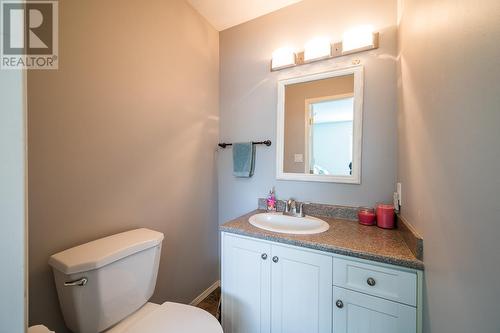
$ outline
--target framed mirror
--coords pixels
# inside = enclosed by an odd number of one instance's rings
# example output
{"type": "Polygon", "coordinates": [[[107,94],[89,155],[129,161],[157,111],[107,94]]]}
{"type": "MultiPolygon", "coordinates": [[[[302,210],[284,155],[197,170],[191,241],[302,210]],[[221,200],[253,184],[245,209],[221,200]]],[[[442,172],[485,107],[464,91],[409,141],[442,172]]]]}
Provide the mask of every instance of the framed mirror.
{"type": "Polygon", "coordinates": [[[363,67],[358,66],[282,80],[278,81],[277,138],[277,179],[287,180],[329,182],[361,184],[362,115],[363,111],[363,67]]]}

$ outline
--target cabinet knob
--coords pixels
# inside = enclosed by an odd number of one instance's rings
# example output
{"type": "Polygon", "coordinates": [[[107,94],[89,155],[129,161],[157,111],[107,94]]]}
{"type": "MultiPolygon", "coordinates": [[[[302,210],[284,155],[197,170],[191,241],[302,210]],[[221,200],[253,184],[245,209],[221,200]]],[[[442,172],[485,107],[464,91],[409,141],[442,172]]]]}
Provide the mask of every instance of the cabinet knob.
{"type": "Polygon", "coordinates": [[[272,259],[273,262],[276,263],[280,260],[279,259],[277,256],[274,256],[272,259]]]}
{"type": "Polygon", "coordinates": [[[343,309],[344,305],[342,301],[341,300],[337,300],[336,302],[336,306],[341,309],[342,307],[343,309]]]}
{"type": "Polygon", "coordinates": [[[376,283],[375,279],[374,279],[370,277],[367,279],[367,284],[370,286],[374,286],[376,283]]]}
{"type": "Polygon", "coordinates": [[[269,257],[268,256],[266,253],[263,253],[261,256],[262,259],[265,260],[269,257]]]}

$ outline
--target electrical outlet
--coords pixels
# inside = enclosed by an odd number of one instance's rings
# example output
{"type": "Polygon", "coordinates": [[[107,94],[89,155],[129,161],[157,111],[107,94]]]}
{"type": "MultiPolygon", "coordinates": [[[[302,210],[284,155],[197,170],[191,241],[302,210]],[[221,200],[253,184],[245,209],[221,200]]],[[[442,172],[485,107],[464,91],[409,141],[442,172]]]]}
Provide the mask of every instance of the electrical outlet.
{"type": "Polygon", "coordinates": [[[402,183],[398,183],[396,184],[398,197],[399,206],[402,206],[402,183]]]}

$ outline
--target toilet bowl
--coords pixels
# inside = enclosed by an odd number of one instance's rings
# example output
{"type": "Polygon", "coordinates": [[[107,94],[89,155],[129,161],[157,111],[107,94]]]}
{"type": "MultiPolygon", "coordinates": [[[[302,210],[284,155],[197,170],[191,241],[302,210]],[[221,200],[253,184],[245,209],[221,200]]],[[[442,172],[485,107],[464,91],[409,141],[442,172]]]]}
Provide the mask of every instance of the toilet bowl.
{"type": "Polygon", "coordinates": [[[149,229],[137,229],[96,240],[52,255],[49,262],[52,267],[60,305],[66,325],[73,333],[164,333],[168,332],[185,333],[222,333],[222,329],[218,321],[206,311],[192,306],[177,303],[167,302],[160,305],[148,302],[153,293],[156,282],[163,234],[149,229]]]}

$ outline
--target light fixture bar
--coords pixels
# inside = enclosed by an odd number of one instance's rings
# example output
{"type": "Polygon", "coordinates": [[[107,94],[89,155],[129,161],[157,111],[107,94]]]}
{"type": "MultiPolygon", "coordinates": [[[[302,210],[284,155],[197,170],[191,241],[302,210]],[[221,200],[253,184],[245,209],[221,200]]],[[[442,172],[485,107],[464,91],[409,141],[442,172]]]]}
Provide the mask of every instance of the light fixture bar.
{"type": "Polygon", "coordinates": [[[304,51],[297,53],[295,57],[295,62],[285,65],[287,66],[277,67],[278,68],[273,67],[271,61],[271,71],[277,71],[283,69],[302,65],[311,63],[340,57],[352,54],[358,53],[375,49],[379,49],[379,32],[373,32],[371,35],[373,39],[369,41],[368,45],[364,45],[360,47],[352,49],[343,50],[344,43],[342,41],[331,44],[331,51],[329,56],[324,56],[320,58],[316,59],[305,60],[304,55],[304,51]]]}

